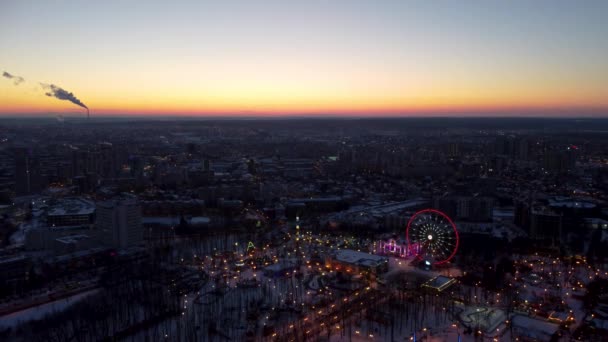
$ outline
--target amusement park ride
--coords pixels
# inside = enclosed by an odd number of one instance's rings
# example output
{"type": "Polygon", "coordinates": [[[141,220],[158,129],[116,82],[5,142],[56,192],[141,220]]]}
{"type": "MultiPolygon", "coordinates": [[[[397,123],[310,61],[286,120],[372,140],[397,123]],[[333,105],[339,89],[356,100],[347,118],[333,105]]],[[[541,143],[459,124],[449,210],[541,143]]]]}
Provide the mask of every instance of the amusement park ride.
{"type": "Polygon", "coordinates": [[[401,245],[392,240],[387,243],[384,242],[380,244],[381,252],[388,254],[395,254],[401,257],[413,257],[427,267],[439,266],[447,263],[453,258],[457,251],[459,243],[459,235],[455,225],[451,219],[444,213],[435,209],[425,209],[415,213],[410,219],[407,225],[406,232],[406,245],[401,245]]]}

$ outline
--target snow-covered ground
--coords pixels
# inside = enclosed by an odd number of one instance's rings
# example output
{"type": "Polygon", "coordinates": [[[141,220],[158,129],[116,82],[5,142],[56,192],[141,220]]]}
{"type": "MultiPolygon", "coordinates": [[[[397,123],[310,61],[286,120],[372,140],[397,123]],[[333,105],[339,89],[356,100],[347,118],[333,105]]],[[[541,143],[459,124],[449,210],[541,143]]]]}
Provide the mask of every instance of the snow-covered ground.
{"type": "Polygon", "coordinates": [[[89,291],[79,293],[75,295],[26,309],[19,311],[0,317],[0,328],[14,327],[22,323],[33,320],[41,319],[46,315],[47,315],[62,311],[86,297],[97,292],[99,290],[94,289],[89,291]]]}

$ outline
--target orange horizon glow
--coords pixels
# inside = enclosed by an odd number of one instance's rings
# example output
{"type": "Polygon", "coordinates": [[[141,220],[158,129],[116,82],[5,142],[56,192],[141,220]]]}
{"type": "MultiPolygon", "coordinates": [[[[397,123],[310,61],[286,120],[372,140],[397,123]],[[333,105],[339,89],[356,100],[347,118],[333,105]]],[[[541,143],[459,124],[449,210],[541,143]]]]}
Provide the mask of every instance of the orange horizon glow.
{"type": "MultiPolygon", "coordinates": [[[[221,101],[213,103],[207,102],[203,105],[197,105],[195,100],[155,99],[145,102],[113,102],[107,103],[102,100],[89,100],[84,96],[79,96],[89,108],[92,115],[111,116],[168,116],[172,115],[187,116],[290,116],[304,115],[309,116],[323,115],[336,116],[438,116],[454,114],[465,116],[477,116],[481,115],[498,116],[505,114],[520,115],[560,116],[565,113],[581,113],[593,116],[608,114],[608,104],[597,101],[593,103],[589,101],[547,101],[503,103],[496,101],[480,101],[476,104],[472,101],[452,101],[443,103],[432,98],[409,102],[392,99],[384,99],[384,101],[366,102],[364,98],[342,101],[293,101],[293,105],[285,101],[277,101],[273,104],[256,103],[250,106],[244,105],[242,100],[236,100],[231,104],[221,101]]],[[[44,96],[10,98],[5,95],[0,95],[0,116],[20,114],[37,115],[45,115],[49,113],[59,113],[70,115],[86,114],[86,110],[73,104],[44,96]]]]}
{"type": "MultiPolygon", "coordinates": [[[[283,83],[283,89],[274,84],[252,83],[244,87],[231,89],[229,80],[225,80],[226,85],[214,87],[204,86],[199,91],[196,87],[171,89],[166,87],[142,88],[131,86],[118,89],[110,84],[101,84],[76,91],[71,87],[66,87],[88,106],[93,114],[110,116],[117,115],[147,115],[154,116],[171,115],[194,116],[240,116],[247,115],[268,116],[313,115],[358,116],[402,116],[458,114],[474,116],[484,114],[488,115],[504,113],[538,114],[543,115],[582,112],[597,115],[608,112],[608,97],[604,97],[602,92],[581,84],[548,88],[542,84],[522,86],[504,84],[499,86],[483,88],[483,82],[464,82],[461,88],[451,85],[440,87],[431,82],[420,80],[418,88],[405,82],[392,84],[390,88],[383,83],[378,84],[379,89],[356,86],[346,87],[340,82],[334,84],[335,90],[326,85],[316,88],[312,85],[305,87],[293,80],[283,83]],[[104,89],[115,89],[110,92],[104,89]]],[[[1,82],[0,87],[0,115],[48,113],[86,113],[84,109],[69,102],[46,96],[40,88],[30,82],[16,86],[10,82],[1,82]]],[[[362,79],[352,81],[362,84],[370,83],[362,79]]],[[[162,79],[148,81],[152,83],[163,83],[162,79]]],[[[87,82],[76,78],[73,83],[87,82]]]]}
{"type": "Polygon", "coordinates": [[[441,5],[422,0],[408,5],[401,1],[379,0],[375,2],[355,1],[344,3],[278,1],[261,4],[235,0],[234,4],[185,1],[175,5],[155,0],[150,0],[146,6],[118,1],[54,4],[8,0],[3,9],[8,15],[0,23],[0,42],[3,47],[0,70],[22,77],[27,81],[17,85],[11,80],[0,76],[0,115],[60,113],[85,113],[82,109],[69,102],[46,96],[39,83],[55,84],[70,92],[90,108],[93,115],[269,116],[314,115],[350,116],[527,115],[551,116],[570,115],[608,116],[608,45],[604,42],[608,31],[603,14],[608,10],[608,3],[599,1],[582,4],[548,1],[500,3],[457,2],[441,5]]]}
{"type": "MultiPolygon", "coordinates": [[[[340,117],[444,117],[452,116],[457,117],[503,117],[507,116],[522,117],[608,117],[608,108],[602,107],[569,107],[565,108],[545,107],[507,107],[487,108],[441,108],[420,110],[408,109],[396,109],[391,111],[381,110],[348,110],[320,111],[316,112],[306,111],[250,111],[246,110],[240,111],[197,111],[151,111],[99,110],[92,109],[90,113],[91,117],[180,117],[204,118],[225,117],[340,117]]],[[[31,109],[20,111],[8,111],[0,113],[0,117],[54,117],[60,115],[66,117],[83,117],[87,114],[85,110],[69,109],[52,111],[46,110],[35,110],[31,109]]]]}

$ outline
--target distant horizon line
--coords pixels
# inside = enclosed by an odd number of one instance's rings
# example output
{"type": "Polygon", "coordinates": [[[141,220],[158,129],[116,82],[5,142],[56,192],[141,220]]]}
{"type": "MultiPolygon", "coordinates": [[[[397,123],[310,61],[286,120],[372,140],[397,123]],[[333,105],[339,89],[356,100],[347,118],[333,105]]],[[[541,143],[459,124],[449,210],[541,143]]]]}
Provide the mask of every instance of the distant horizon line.
{"type": "Polygon", "coordinates": [[[221,120],[277,120],[310,119],[322,120],[329,119],[342,119],[346,120],[351,119],[574,119],[608,119],[608,113],[596,115],[512,115],[499,114],[495,115],[489,114],[467,115],[432,115],[428,114],[416,115],[326,115],[322,114],[300,115],[241,115],[237,114],[231,115],[165,115],[147,114],[123,115],[91,114],[91,118],[87,118],[86,114],[82,115],[70,115],[64,116],[58,113],[51,113],[47,114],[16,114],[8,115],[0,114],[0,120],[29,119],[38,119],[76,121],[80,122],[84,121],[111,120],[173,120],[188,121],[221,120]]]}
{"type": "MultiPolygon", "coordinates": [[[[262,110],[206,111],[194,112],[177,110],[173,111],[139,111],[125,110],[124,112],[104,109],[97,110],[89,107],[91,118],[189,118],[193,119],[202,118],[228,118],[232,119],[243,118],[253,118],[257,119],[268,118],[384,118],[437,117],[441,118],[456,117],[511,117],[522,118],[526,117],[537,118],[547,117],[564,118],[608,118],[608,107],[599,106],[599,107],[591,106],[587,107],[548,107],[526,108],[509,107],[499,108],[456,108],[385,110],[337,110],[289,111],[262,110]]],[[[82,118],[87,116],[87,112],[74,108],[67,108],[63,110],[43,111],[22,111],[6,108],[0,111],[0,118],[5,117],[21,118],[28,117],[47,117],[51,118],[62,117],[66,119],[82,118]]]]}

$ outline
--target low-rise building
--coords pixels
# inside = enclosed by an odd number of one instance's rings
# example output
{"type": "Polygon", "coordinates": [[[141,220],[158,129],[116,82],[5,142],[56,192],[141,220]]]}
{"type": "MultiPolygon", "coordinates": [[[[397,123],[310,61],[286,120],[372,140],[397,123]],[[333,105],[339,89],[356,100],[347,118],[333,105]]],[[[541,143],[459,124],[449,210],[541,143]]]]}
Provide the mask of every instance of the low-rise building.
{"type": "Polygon", "coordinates": [[[78,226],[87,225],[93,225],[95,218],[95,204],[92,202],[85,199],[76,197],[77,198],[68,198],[62,199],[57,203],[49,207],[46,214],[46,219],[48,227],[78,226]]]}
{"type": "Polygon", "coordinates": [[[456,281],[454,278],[449,277],[440,275],[440,276],[435,277],[426,282],[422,284],[422,287],[428,289],[433,290],[437,292],[442,292],[444,291],[453,285],[456,281]]]}
{"type": "Polygon", "coordinates": [[[24,255],[14,255],[6,257],[0,258],[0,282],[7,286],[11,284],[16,285],[28,279],[28,271],[31,264],[31,260],[28,256],[24,255]]]}
{"type": "Polygon", "coordinates": [[[348,249],[343,250],[336,250],[326,259],[326,265],[337,271],[342,271],[348,273],[357,273],[380,274],[388,271],[388,258],[384,256],[375,255],[348,249]]]}

